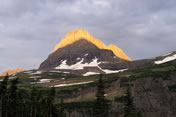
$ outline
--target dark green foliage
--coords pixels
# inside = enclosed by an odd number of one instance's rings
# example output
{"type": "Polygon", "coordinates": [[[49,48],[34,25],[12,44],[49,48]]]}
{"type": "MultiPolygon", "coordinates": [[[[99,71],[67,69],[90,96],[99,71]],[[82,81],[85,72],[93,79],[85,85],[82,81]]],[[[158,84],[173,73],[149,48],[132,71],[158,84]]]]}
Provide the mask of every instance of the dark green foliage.
{"type": "Polygon", "coordinates": [[[102,76],[101,74],[98,82],[98,90],[96,96],[96,98],[93,110],[94,113],[93,113],[95,117],[107,117],[108,115],[109,108],[107,107],[109,107],[108,100],[105,99],[105,95],[104,86],[102,78],[102,76]]]}
{"type": "Polygon", "coordinates": [[[54,102],[55,100],[55,94],[56,92],[54,87],[47,90],[42,89],[33,86],[30,92],[24,89],[18,89],[18,78],[16,79],[10,80],[10,82],[8,82],[8,76],[6,76],[2,82],[0,84],[0,97],[1,101],[0,106],[1,111],[0,109],[1,114],[0,117],[65,117],[65,115],[63,105],[63,98],[59,107],[57,107],[54,102]],[[58,109],[61,105],[62,109],[59,113],[58,109]]]}
{"type": "Polygon", "coordinates": [[[124,113],[124,117],[142,117],[141,113],[136,111],[136,110],[133,104],[133,97],[131,93],[131,89],[130,86],[128,86],[126,95],[125,104],[124,113]]]}
{"type": "Polygon", "coordinates": [[[124,103],[126,100],[126,96],[123,96],[119,97],[115,97],[114,101],[115,99],[115,102],[119,102],[124,103]]]}
{"type": "Polygon", "coordinates": [[[176,92],[176,84],[174,85],[168,86],[169,91],[174,92],[176,92]]]}
{"type": "Polygon", "coordinates": [[[133,117],[134,112],[135,110],[133,104],[133,97],[132,96],[130,87],[128,87],[126,95],[125,108],[124,107],[125,114],[124,112],[124,117],[133,117]]]}
{"type": "Polygon", "coordinates": [[[8,117],[13,117],[11,116],[16,117],[17,117],[17,112],[16,114],[17,110],[16,111],[17,107],[16,109],[17,101],[17,88],[18,90],[17,86],[18,82],[18,78],[11,80],[10,86],[9,86],[6,98],[7,99],[6,102],[5,106],[6,104],[5,111],[6,109],[5,116],[7,117],[10,116],[8,117]]]}
{"type": "Polygon", "coordinates": [[[64,107],[68,110],[77,109],[85,108],[89,109],[87,108],[92,108],[94,104],[94,102],[92,101],[87,101],[83,102],[74,102],[68,103],[64,103],[64,107]]]}
{"type": "Polygon", "coordinates": [[[127,82],[128,83],[130,81],[135,81],[137,79],[135,77],[131,76],[132,77],[122,78],[120,80],[121,83],[127,82]]]}
{"type": "Polygon", "coordinates": [[[5,110],[6,104],[6,96],[8,81],[8,77],[9,79],[8,75],[8,73],[0,84],[0,117],[6,116],[5,115],[5,111],[6,109],[5,110]]]}
{"type": "Polygon", "coordinates": [[[47,106],[48,106],[47,113],[48,116],[46,117],[57,117],[57,111],[55,110],[57,110],[55,105],[54,104],[55,95],[56,91],[55,93],[55,89],[53,86],[50,90],[46,100],[47,106]]]}
{"type": "Polygon", "coordinates": [[[65,107],[64,106],[64,102],[63,98],[61,98],[59,106],[59,117],[66,117],[66,115],[64,111],[65,107]]]}

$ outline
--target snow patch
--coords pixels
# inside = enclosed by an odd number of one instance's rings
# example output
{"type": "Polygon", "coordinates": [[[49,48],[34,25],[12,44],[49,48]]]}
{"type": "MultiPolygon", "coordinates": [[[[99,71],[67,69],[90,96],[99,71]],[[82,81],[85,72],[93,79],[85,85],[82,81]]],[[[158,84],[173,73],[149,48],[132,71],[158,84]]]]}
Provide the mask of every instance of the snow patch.
{"type": "Polygon", "coordinates": [[[81,58],[78,57],[76,60],[80,60],[81,58]]]}
{"type": "Polygon", "coordinates": [[[41,71],[37,71],[33,73],[30,73],[30,75],[42,74],[41,73],[43,72],[41,71]]]}
{"type": "Polygon", "coordinates": [[[54,79],[40,79],[40,83],[44,83],[49,82],[54,79]]]}
{"type": "Polygon", "coordinates": [[[102,70],[107,74],[116,73],[122,72],[128,70],[128,69],[115,70],[111,70],[106,69],[102,70]]]}
{"type": "MultiPolygon", "coordinates": [[[[55,88],[56,87],[61,87],[70,86],[83,84],[87,84],[95,81],[89,81],[87,82],[82,82],[76,83],[64,84],[54,85],[55,88]]],[[[49,86],[52,87],[53,87],[53,86],[49,86]]]]}
{"type": "Polygon", "coordinates": [[[80,61],[73,65],[69,66],[66,64],[67,60],[65,60],[62,62],[63,63],[54,69],[71,69],[75,70],[84,69],[84,67],[90,67],[97,66],[102,62],[98,62],[98,59],[96,58],[91,61],[93,62],[87,63],[83,63],[84,59],[83,57],[80,61]]]}
{"type": "MultiPolygon", "coordinates": [[[[122,72],[128,70],[128,69],[114,70],[103,69],[99,67],[97,68],[101,69],[104,73],[105,71],[105,74],[117,73],[122,72]]],[[[84,74],[83,75],[83,76],[87,76],[100,74],[101,73],[92,72],[88,72],[84,74]]]]}
{"type": "Polygon", "coordinates": [[[32,77],[28,77],[31,78],[36,79],[37,78],[41,78],[41,76],[30,76],[32,77]]]}
{"type": "Polygon", "coordinates": [[[162,64],[167,62],[172,61],[176,59],[176,54],[171,56],[170,56],[163,59],[163,60],[156,61],[153,63],[158,64],[162,64]]]}
{"type": "Polygon", "coordinates": [[[103,71],[107,74],[116,73],[122,72],[128,70],[128,68],[119,70],[113,70],[103,69],[100,67],[98,67],[99,69],[103,71]]]}
{"type": "Polygon", "coordinates": [[[82,75],[85,76],[87,76],[99,74],[101,73],[92,72],[88,72],[82,75]]]}
{"type": "Polygon", "coordinates": [[[22,73],[27,73],[28,74],[33,72],[31,71],[27,71],[22,73]]]}
{"type": "Polygon", "coordinates": [[[88,56],[88,53],[84,55],[84,56],[88,56]]]}
{"type": "Polygon", "coordinates": [[[50,72],[57,73],[61,73],[61,71],[48,71],[50,72]]]}
{"type": "Polygon", "coordinates": [[[40,83],[47,83],[53,80],[54,79],[40,79],[39,82],[31,82],[31,84],[40,83]]]}

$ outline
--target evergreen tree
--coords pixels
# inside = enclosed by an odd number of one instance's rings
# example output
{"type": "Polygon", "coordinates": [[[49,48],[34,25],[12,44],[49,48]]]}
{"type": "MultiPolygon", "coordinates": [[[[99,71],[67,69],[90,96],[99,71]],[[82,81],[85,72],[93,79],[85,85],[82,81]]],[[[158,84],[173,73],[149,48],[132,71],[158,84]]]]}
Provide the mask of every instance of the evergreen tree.
{"type": "Polygon", "coordinates": [[[17,107],[16,109],[17,103],[17,91],[18,87],[17,86],[18,82],[18,78],[11,80],[11,83],[9,88],[8,89],[7,100],[6,104],[7,103],[6,113],[6,117],[10,117],[8,116],[13,117],[11,116],[16,117],[17,113],[16,114],[17,109],[16,111],[17,107]]]}
{"type": "MultiPolygon", "coordinates": [[[[10,84],[8,86],[8,74],[1,83],[0,81],[0,117],[58,117],[58,111],[55,104],[54,105],[55,95],[55,89],[54,87],[49,89],[49,91],[40,89],[35,87],[32,88],[31,92],[30,92],[25,89],[18,89],[18,85],[17,87],[18,82],[18,78],[16,79],[10,80],[10,84]]],[[[59,117],[65,117],[63,105],[63,100],[61,100],[60,107],[62,107],[60,113],[61,113],[59,117]]]]}
{"type": "Polygon", "coordinates": [[[59,117],[66,117],[66,114],[64,112],[64,101],[62,97],[60,102],[59,109],[59,117]]]}
{"type": "Polygon", "coordinates": [[[36,110],[37,106],[36,108],[37,102],[37,95],[38,91],[36,87],[34,86],[33,86],[31,91],[30,98],[30,117],[36,117],[36,112],[35,114],[36,110]]]}
{"type": "Polygon", "coordinates": [[[6,98],[5,98],[7,90],[8,80],[9,77],[8,74],[4,77],[3,81],[0,83],[0,117],[3,117],[4,115],[4,111],[6,110],[5,107],[6,106],[5,102],[6,98]]]}
{"type": "Polygon", "coordinates": [[[126,96],[125,106],[124,111],[124,117],[142,117],[141,113],[140,112],[136,112],[136,110],[133,104],[133,97],[131,93],[131,89],[130,86],[128,86],[126,96]]]}
{"type": "Polygon", "coordinates": [[[124,117],[133,117],[134,106],[133,105],[133,98],[131,92],[130,86],[128,86],[127,93],[126,94],[126,98],[124,111],[125,111],[124,117]]]}
{"type": "Polygon", "coordinates": [[[56,92],[54,87],[52,87],[49,92],[47,99],[48,110],[47,117],[57,117],[57,110],[54,104],[55,96],[55,94],[56,92]]]}
{"type": "Polygon", "coordinates": [[[105,88],[103,83],[102,76],[100,73],[100,77],[98,83],[98,88],[96,96],[96,98],[93,110],[94,112],[94,116],[97,117],[107,117],[108,116],[109,106],[108,102],[105,98],[105,93],[104,88],[105,88]]]}
{"type": "Polygon", "coordinates": [[[16,106],[17,110],[17,117],[29,117],[30,113],[30,96],[29,92],[28,92],[24,89],[19,89],[17,93],[17,97],[18,95],[17,100],[17,108],[16,106]]]}

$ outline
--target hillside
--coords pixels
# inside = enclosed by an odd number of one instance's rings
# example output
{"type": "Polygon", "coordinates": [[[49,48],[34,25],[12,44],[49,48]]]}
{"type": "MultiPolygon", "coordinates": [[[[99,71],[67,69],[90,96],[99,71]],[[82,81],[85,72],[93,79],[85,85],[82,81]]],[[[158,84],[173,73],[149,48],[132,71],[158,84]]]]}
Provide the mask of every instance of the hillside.
{"type": "MultiPolygon", "coordinates": [[[[16,71],[12,74],[9,74],[9,79],[10,83],[18,83],[18,87],[19,99],[24,100],[23,104],[27,106],[25,111],[31,110],[30,114],[33,113],[33,106],[37,105],[35,111],[39,108],[38,105],[32,103],[40,103],[43,113],[38,112],[39,116],[45,113],[50,113],[50,111],[46,110],[48,105],[53,104],[56,110],[52,113],[59,111],[61,101],[60,103],[61,98],[64,99],[64,104],[65,112],[67,117],[92,117],[93,109],[95,102],[99,78],[99,74],[103,74],[103,79],[105,91],[103,95],[108,101],[110,106],[109,110],[109,117],[124,117],[125,103],[129,91],[132,95],[133,105],[133,111],[143,117],[176,117],[175,107],[176,109],[176,51],[162,56],[141,60],[131,61],[130,59],[121,49],[114,45],[107,46],[102,42],[91,35],[83,29],[77,29],[79,30],[74,30],[66,35],[59,44],[57,44],[53,52],[49,55],[47,59],[41,63],[39,69],[35,69],[26,71],[16,71]],[[49,93],[49,90],[54,88],[53,92],[49,93]],[[57,95],[51,96],[55,91],[57,95]],[[14,82],[18,77],[18,81],[14,82]],[[32,96],[36,97],[33,100],[32,96]]],[[[3,81],[4,75],[0,77],[0,81],[3,81]]],[[[17,87],[9,85],[7,88],[15,87],[17,90],[17,87]]],[[[32,117],[29,113],[26,115],[32,117]]],[[[14,90],[9,90],[8,93],[14,90]]],[[[16,96],[12,96],[13,99],[16,96]]],[[[18,100],[18,98],[14,100],[18,100]]],[[[35,115],[37,117],[36,112],[35,115]]]]}
{"type": "MultiPolygon", "coordinates": [[[[141,112],[144,117],[175,117],[176,115],[175,111],[176,105],[176,67],[175,52],[174,52],[167,55],[145,60],[131,62],[129,66],[134,66],[130,69],[122,72],[111,74],[104,74],[103,79],[105,83],[106,93],[106,98],[112,101],[111,103],[112,107],[110,110],[111,117],[122,116],[123,114],[123,97],[127,89],[128,84],[131,85],[134,98],[134,104],[137,110],[141,112]]],[[[91,109],[93,102],[95,98],[97,81],[100,75],[84,76],[77,76],[66,73],[62,73],[51,71],[53,72],[43,72],[35,70],[30,70],[32,71],[28,71],[21,73],[17,74],[20,82],[19,86],[26,89],[31,88],[34,84],[38,87],[45,88],[53,86],[56,87],[57,94],[57,98],[64,97],[64,99],[68,117],[75,117],[73,116],[82,117],[90,117],[89,112],[91,109]]],[[[13,75],[10,79],[14,77],[13,75]]]]}

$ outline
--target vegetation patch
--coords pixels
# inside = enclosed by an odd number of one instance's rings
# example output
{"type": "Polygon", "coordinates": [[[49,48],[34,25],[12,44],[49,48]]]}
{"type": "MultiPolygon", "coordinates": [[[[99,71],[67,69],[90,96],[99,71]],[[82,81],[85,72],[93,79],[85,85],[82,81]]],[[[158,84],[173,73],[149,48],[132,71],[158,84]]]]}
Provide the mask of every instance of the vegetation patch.
{"type": "Polygon", "coordinates": [[[168,90],[172,92],[176,92],[176,84],[174,85],[168,86],[168,90]]]}

